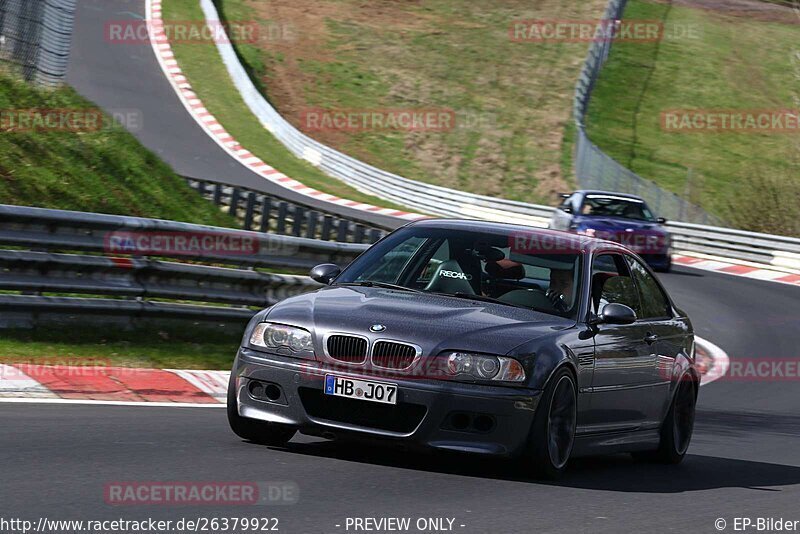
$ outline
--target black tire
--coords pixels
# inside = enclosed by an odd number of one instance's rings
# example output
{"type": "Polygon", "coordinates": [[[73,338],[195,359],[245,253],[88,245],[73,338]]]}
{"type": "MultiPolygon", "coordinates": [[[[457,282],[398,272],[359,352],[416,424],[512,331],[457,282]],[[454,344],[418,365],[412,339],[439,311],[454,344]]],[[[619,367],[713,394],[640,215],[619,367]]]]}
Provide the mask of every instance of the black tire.
{"type": "Polygon", "coordinates": [[[697,383],[686,374],[681,380],[671,403],[670,408],[661,427],[659,447],[653,451],[645,451],[633,453],[634,458],[641,460],[674,465],[681,463],[687,452],[692,436],[695,417],[697,392],[697,383]]]}
{"type": "Polygon", "coordinates": [[[551,379],[545,389],[534,418],[526,449],[523,453],[523,463],[527,472],[534,477],[554,480],[560,477],[566,468],[574,443],[577,420],[577,389],[573,375],[567,368],[561,368],[551,379]]]}
{"type": "Polygon", "coordinates": [[[236,395],[235,377],[232,372],[229,382],[227,396],[227,414],[230,427],[235,434],[245,440],[264,445],[277,446],[282,446],[289,442],[298,430],[294,427],[272,423],[265,422],[239,416],[236,395]]]}

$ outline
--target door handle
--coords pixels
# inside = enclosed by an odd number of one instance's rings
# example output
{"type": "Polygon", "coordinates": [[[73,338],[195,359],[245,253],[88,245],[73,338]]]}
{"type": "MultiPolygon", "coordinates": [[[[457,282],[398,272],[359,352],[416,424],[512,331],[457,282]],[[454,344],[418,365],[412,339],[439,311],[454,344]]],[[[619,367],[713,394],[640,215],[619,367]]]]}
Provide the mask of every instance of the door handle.
{"type": "Polygon", "coordinates": [[[645,336],[644,341],[649,344],[655,343],[659,338],[660,337],[656,334],[649,334],[649,333],[645,336]]]}

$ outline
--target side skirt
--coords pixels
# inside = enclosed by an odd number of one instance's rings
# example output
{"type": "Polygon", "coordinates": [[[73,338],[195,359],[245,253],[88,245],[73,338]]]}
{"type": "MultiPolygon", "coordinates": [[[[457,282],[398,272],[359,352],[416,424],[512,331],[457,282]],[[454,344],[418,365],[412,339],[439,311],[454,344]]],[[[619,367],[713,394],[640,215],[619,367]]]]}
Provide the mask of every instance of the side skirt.
{"type": "Polygon", "coordinates": [[[621,432],[576,436],[572,457],[611,454],[615,453],[651,450],[658,447],[660,439],[660,429],[649,429],[626,432],[621,432]]]}

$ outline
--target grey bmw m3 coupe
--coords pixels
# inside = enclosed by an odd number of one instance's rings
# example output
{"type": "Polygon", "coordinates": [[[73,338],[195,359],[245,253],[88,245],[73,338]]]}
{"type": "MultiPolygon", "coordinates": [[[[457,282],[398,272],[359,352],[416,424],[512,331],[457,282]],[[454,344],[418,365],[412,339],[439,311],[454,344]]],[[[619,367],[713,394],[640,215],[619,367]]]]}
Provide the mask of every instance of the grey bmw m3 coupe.
{"type": "Polygon", "coordinates": [[[695,364],[693,330],[688,316],[677,308],[643,259],[618,243],[567,233],[506,224],[455,220],[425,220],[406,225],[376,243],[343,270],[332,264],[315,266],[310,275],[324,286],[314,292],[292,297],[256,314],[249,324],[234,363],[228,393],[228,419],[235,434],[249,441],[273,445],[286,444],[297,432],[329,438],[363,437],[402,443],[406,446],[512,457],[532,475],[556,478],[574,455],[630,452],[639,457],[669,463],[681,462],[691,439],[700,376],[695,364]]]}

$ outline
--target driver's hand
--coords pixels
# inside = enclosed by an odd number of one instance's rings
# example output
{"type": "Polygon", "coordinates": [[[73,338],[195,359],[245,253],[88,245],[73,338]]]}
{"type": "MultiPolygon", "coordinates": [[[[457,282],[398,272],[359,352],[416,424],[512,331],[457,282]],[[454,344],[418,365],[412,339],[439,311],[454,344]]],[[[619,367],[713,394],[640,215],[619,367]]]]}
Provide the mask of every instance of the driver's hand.
{"type": "Polygon", "coordinates": [[[563,312],[568,311],[569,307],[563,294],[557,291],[551,289],[546,292],[546,295],[553,305],[556,310],[563,312]]]}

